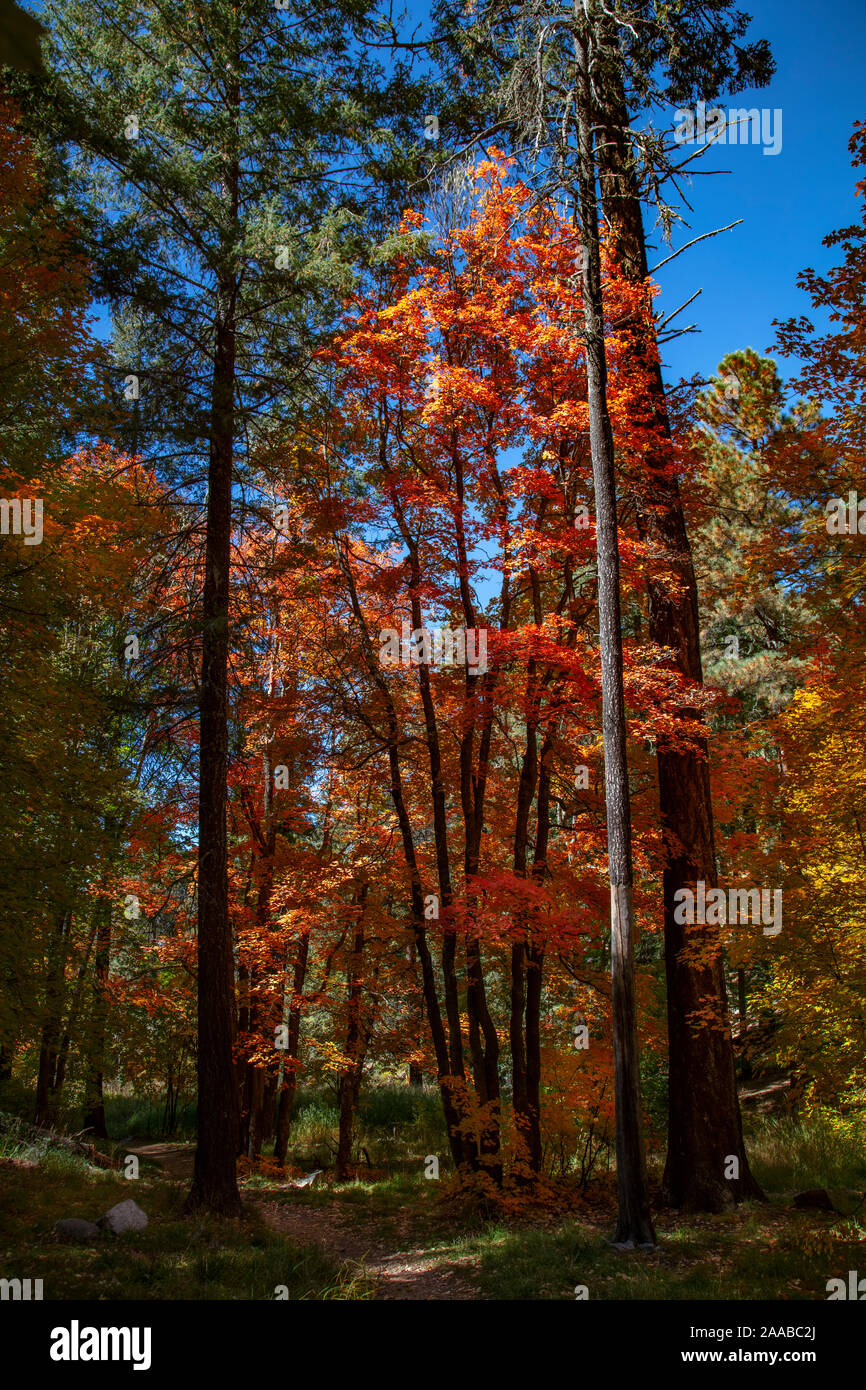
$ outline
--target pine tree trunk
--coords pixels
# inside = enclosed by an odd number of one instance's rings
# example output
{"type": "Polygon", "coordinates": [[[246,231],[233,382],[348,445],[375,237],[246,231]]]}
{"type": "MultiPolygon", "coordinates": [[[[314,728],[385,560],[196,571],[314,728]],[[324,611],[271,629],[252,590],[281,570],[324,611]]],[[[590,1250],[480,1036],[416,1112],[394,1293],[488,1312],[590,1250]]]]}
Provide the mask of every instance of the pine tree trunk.
{"type": "MultiPolygon", "coordinates": [[[[235,347],[234,287],[222,288],[214,368],[205,560],[200,708],[199,867],[198,878],[198,1094],[197,1143],[193,1181],[186,1205],[187,1212],[202,1209],[221,1215],[238,1215],[242,1209],[235,1176],[239,1121],[233,1057],[234,974],[233,938],[228,908],[227,821],[229,582],[232,499],[235,347]]],[[[232,187],[237,198],[237,170],[232,187]]]]}
{"type": "MultiPolygon", "coordinates": [[[[662,738],[657,749],[660,813],[668,844],[680,846],[662,873],[669,1044],[669,1131],[663,1195],[670,1205],[692,1211],[715,1211],[734,1200],[763,1195],[750,1171],[744,1147],[720,948],[711,963],[697,964],[683,952],[699,938],[702,951],[715,930],[710,926],[688,929],[674,921],[675,893],[703,879],[709,888],[717,883],[711,795],[706,742],[689,752],[662,738]],[[719,1026],[694,1026],[689,1019],[710,1010],[719,1026]],[[729,1156],[738,1158],[739,1179],[725,1179],[729,1156]]],[[[676,574],[677,588],[666,578],[648,578],[650,640],[673,650],[676,667],[689,681],[702,685],[697,586],[677,479],[669,477],[667,450],[661,458],[645,460],[651,485],[636,499],[639,534],[676,574]]],[[[623,271],[635,283],[647,278],[646,248],[638,186],[630,165],[627,140],[628,112],[614,73],[606,84],[606,108],[597,150],[605,217],[617,230],[617,255],[623,271]]],[[[671,435],[661,371],[653,353],[646,365],[658,424],[671,435]]],[[[684,706],[678,713],[683,720],[699,720],[699,709],[684,706]]]]}
{"type": "Polygon", "coordinates": [[[602,294],[592,106],[588,60],[589,33],[585,30],[575,36],[581,229],[588,260],[583,277],[583,311],[586,345],[587,392],[596,517],[598,596],[609,874],[611,887],[611,962],[618,1204],[617,1243],[638,1245],[655,1244],[647,1191],[641,1109],[634,977],[631,825],[627,757],[621,625],[618,537],[613,442],[607,403],[607,377],[602,294]]]}

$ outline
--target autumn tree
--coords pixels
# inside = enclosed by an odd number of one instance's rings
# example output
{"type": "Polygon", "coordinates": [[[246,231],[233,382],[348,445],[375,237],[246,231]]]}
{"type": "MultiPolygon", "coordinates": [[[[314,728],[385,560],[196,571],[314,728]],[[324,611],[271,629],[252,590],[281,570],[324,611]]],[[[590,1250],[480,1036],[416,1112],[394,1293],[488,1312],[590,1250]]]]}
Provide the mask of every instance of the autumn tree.
{"type": "Polygon", "coordinates": [[[44,171],[17,111],[4,98],[0,128],[0,364],[6,413],[0,427],[0,490],[3,500],[0,606],[3,610],[0,700],[16,717],[5,721],[0,739],[6,854],[0,896],[3,906],[3,1056],[38,1036],[36,1118],[43,1123],[55,1116],[73,1056],[86,1049],[94,962],[104,961],[104,937],[125,832],[136,808],[137,735],[143,734],[146,717],[130,693],[122,658],[128,632],[150,596],[159,566],[153,550],[161,522],[158,490],[148,472],[104,445],[65,452],[111,418],[99,396],[104,355],[88,330],[87,267],[75,253],[73,230],[45,187],[44,171]]]}
{"type": "Polygon", "coordinates": [[[240,1209],[234,1167],[238,1116],[233,1078],[234,966],[229,908],[226,797],[229,754],[228,662],[232,643],[229,602],[234,495],[251,437],[280,402],[301,390],[312,336],[327,321],[329,290],[347,281],[372,168],[383,182],[400,171],[399,143],[417,92],[404,70],[385,75],[363,52],[375,15],[350,4],[307,12],[256,0],[191,6],[107,5],[61,0],[44,11],[51,26],[51,80],[33,115],[55,140],[79,152],[73,173],[101,293],[118,310],[117,362],[135,413],[134,447],[159,457],[162,474],[202,506],[203,575],[200,594],[199,753],[199,1139],[190,1205],[232,1215],[240,1209]]]}
{"type": "MultiPolygon", "coordinates": [[[[447,3],[436,12],[454,36],[460,61],[491,94],[486,116],[496,129],[507,129],[541,193],[561,191],[575,200],[581,150],[572,135],[579,63],[574,44],[575,27],[587,23],[592,36],[591,101],[601,207],[614,236],[618,261],[635,286],[647,283],[648,261],[641,200],[655,204],[666,234],[680,217],[676,203],[684,168],[692,157],[664,132],[675,107],[769,81],[774,68],[766,41],[744,41],[751,18],[723,0],[709,6],[697,0],[675,7],[651,4],[604,6],[586,3],[558,8],[530,2],[492,6],[483,16],[459,18],[447,3]],[[644,113],[662,116],[662,131],[636,118],[644,113]]],[[[642,352],[653,386],[656,443],[647,450],[647,468],[634,498],[642,533],[656,555],[656,567],[647,571],[651,638],[673,653],[673,665],[691,685],[696,697],[683,705],[679,733],[658,745],[660,810],[672,850],[663,878],[670,1031],[670,1137],[665,1193],[674,1206],[710,1210],[757,1191],[743,1148],[720,951],[708,949],[701,964],[687,950],[674,914],[675,893],[686,883],[716,878],[706,741],[693,733],[700,718],[702,676],[695,578],[670,440],[670,420],[656,346],[657,331],[649,327],[642,352]],[[735,1185],[724,1179],[725,1156],[737,1154],[741,1178],[735,1185]],[[686,1022],[709,1007],[720,1026],[697,1028],[686,1022]],[[697,1095],[706,1097],[706,1106],[696,1107],[697,1095]]]]}
{"type": "MultiPolygon", "coordinates": [[[[582,933],[566,903],[575,896],[564,849],[578,829],[553,827],[559,799],[574,807],[573,729],[594,742],[599,675],[595,628],[594,537],[588,510],[590,457],[584,350],[563,303],[580,262],[580,237],[549,210],[534,212],[523,184],[506,185],[497,164],[483,165],[469,223],[448,233],[427,265],[419,218],[409,217],[385,282],[356,304],[334,354],[338,369],[335,416],[286,467],[289,528],[307,550],[306,593],[324,607],[318,665],[334,667],[334,687],[353,691],[343,757],[387,756],[389,782],[428,1020],[455,1164],[498,1185],[503,1173],[503,1104],[498,1075],[500,1047],[495,1011],[503,950],[507,953],[516,1173],[540,1170],[541,1008],[545,951],[573,948],[582,933]],[[464,655],[456,662],[435,657],[426,628],[444,620],[463,633],[464,655]],[[482,607],[476,588],[482,550],[496,556],[500,593],[482,607]],[[505,449],[526,448],[521,464],[499,463],[505,449]],[[483,634],[485,654],[470,645],[483,634]]],[[[608,266],[611,357],[617,407],[640,398],[640,383],[630,375],[630,345],[612,325],[630,323],[634,302],[608,266]]],[[[636,650],[627,657],[627,687],[644,687],[648,706],[660,698],[636,650]]]]}

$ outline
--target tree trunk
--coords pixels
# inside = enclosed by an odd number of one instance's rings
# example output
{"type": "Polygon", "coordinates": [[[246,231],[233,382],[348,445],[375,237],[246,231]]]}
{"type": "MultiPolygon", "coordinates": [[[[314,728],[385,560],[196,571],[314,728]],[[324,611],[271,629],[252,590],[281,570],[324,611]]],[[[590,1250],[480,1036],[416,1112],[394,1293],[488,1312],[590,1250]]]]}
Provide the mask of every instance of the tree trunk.
{"type": "Polygon", "coordinates": [[[279,1099],[274,1155],[277,1163],[284,1166],[288,1147],[294,1098],[297,1086],[297,1065],[301,1017],[300,1007],[309,954],[309,934],[305,933],[299,939],[292,984],[292,991],[289,1003],[289,1015],[287,1045],[282,1082],[279,1099]]]}
{"type": "Polygon", "coordinates": [[[100,1138],[108,1138],[106,1122],[103,1090],[108,1021],[108,1001],[107,992],[112,936],[112,922],[110,902],[99,921],[94,962],[92,1005],[92,1020],[85,1086],[84,1126],[100,1138]]]}
{"type": "MultiPolygon", "coordinates": [[[[411,823],[404,796],[398,745],[399,726],[392,696],[377,664],[352,573],[348,541],[343,538],[340,542],[340,562],[347,584],[354,616],[364,637],[364,653],[370,676],[382,696],[386,722],[385,744],[388,752],[391,796],[399,826],[404,857],[410,880],[410,915],[415,947],[421,970],[422,994],[437,1065],[437,1073],[451,1155],[458,1172],[476,1171],[478,1166],[478,1146],[467,1125],[466,1087],[458,1013],[452,1026],[449,1046],[438,999],[432,957],[425,927],[424,900],[411,823]]],[[[447,986],[448,974],[444,959],[446,951],[453,954],[454,933],[445,932],[443,943],[443,971],[447,986]]],[[[461,769],[465,751],[461,745],[461,769]]]]}
{"type": "Polygon", "coordinates": [[[98,932],[100,918],[107,910],[110,914],[110,904],[103,900],[97,903],[94,909],[84,957],[79,966],[74,990],[57,1057],[54,1077],[51,1084],[54,1108],[56,1109],[63,1089],[70,1050],[77,1027],[92,948],[98,932]]]}
{"type": "Polygon", "coordinates": [[[275,1130],[275,1107],[278,1084],[278,1076],[272,1072],[267,1075],[265,1083],[261,1127],[261,1149],[274,1138],[275,1130]]]}
{"type": "MultiPolygon", "coordinates": [[[[659,739],[657,751],[660,815],[671,854],[662,876],[669,1045],[669,1130],[663,1195],[670,1205],[690,1211],[715,1211],[734,1200],[764,1196],[750,1171],[743,1141],[721,952],[713,926],[684,927],[674,921],[675,893],[703,879],[709,887],[717,885],[711,793],[705,740],[685,752],[675,739],[659,739]],[[730,1156],[738,1158],[739,1179],[724,1177],[730,1156]],[[691,1019],[709,1014],[716,1022],[695,1027],[691,1019]],[[691,957],[687,948],[699,948],[701,961],[691,957]]],[[[669,452],[645,460],[650,483],[637,501],[638,532],[676,577],[674,586],[666,575],[648,576],[650,640],[673,650],[675,667],[690,681],[702,685],[697,586],[677,479],[670,475],[669,452]]],[[[617,229],[617,255],[623,271],[633,282],[644,282],[648,269],[639,191],[627,145],[628,114],[622,89],[611,73],[598,152],[602,196],[607,221],[617,229]]],[[[663,381],[654,342],[649,344],[645,365],[658,425],[671,436],[663,381]]],[[[684,705],[678,715],[685,721],[700,720],[700,709],[684,705]]]]}
{"type": "MultiPolygon", "coordinates": [[[[529,944],[529,929],[526,912],[520,911],[516,924],[518,936],[511,949],[511,988],[509,1030],[512,1065],[512,1102],[517,1144],[519,1181],[528,1182],[538,1171],[537,1133],[533,1134],[533,1123],[529,1098],[528,1060],[526,1043],[527,985],[526,973],[529,944]]],[[[517,795],[513,849],[513,866],[515,875],[526,878],[530,812],[535,795],[538,773],[537,723],[540,693],[535,660],[529,658],[527,674],[525,744],[517,795]]],[[[540,624],[540,612],[535,613],[536,624],[540,624]]]]}
{"type": "MultiPolygon", "coordinates": [[[[502,1185],[503,1171],[501,1152],[501,1102],[499,1078],[500,1040],[487,1003],[480,938],[469,931],[466,938],[468,1030],[475,1088],[480,1104],[479,1163],[497,1188],[502,1185]]],[[[475,921],[477,897],[472,883],[479,870],[488,762],[493,721],[492,674],[475,674],[465,665],[466,713],[460,745],[461,806],[464,825],[464,872],[468,921],[475,921]],[[480,703],[484,708],[478,747],[477,766],[473,768],[476,717],[473,709],[480,703]],[[479,702],[479,684],[483,693],[479,702]]],[[[477,617],[469,583],[469,561],[464,521],[465,492],[464,459],[456,446],[452,453],[457,504],[454,514],[460,600],[466,629],[477,630],[477,617]]],[[[508,607],[503,603],[502,621],[508,623],[508,607]]]]}
{"type": "MultiPolygon", "coordinates": [[[[525,1044],[526,1058],[526,1099],[527,1133],[530,1163],[533,1173],[541,1174],[543,1154],[540,1108],[541,1058],[541,1009],[543,980],[544,946],[530,938],[527,943],[526,958],[527,963],[525,1044]]],[[[547,869],[547,855],[550,825],[550,772],[549,761],[552,754],[553,730],[551,725],[545,738],[540,754],[537,802],[537,827],[532,876],[539,885],[543,882],[547,869]]]]}
{"type": "Polygon", "coordinates": [[[611,893],[611,964],[618,1202],[617,1244],[655,1245],[655,1236],[649,1210],[642,1126],[633,957],[633,917],[631,827],[624,698],[617,515],[613,443],[608,407],[593,122],[588,52],[591,36],[587,26],[575,31],[581,228],[587,263],[583,275],[583,310],[586,344],[587,392],[596,516],[599,621],[608,852],[611,893]]]}
{"type": "MultiPolygon", "coordinates": [[[[199,858],[198,881],[198,1092],[197,1143],[193,1181],[185,1209],[190,1212],[202,1209],[229,1217],[242,1211],[236,1176],[238,1113],[233,1056],[234,970],[233,942],[228,907],[227,822],[229,594],[233,459],[235,354],[235,288],[226,286],[221,294],[214,366],[206,539],[200,703],[199,858]]],[[[229,192],[237,208],[237,168],[229,192]]]]}
{"type": "Polygon", "coordinates": [[[68,936],[71,929],[72,913],[68,911],[62,913],[58,919],[50,944],[37,1080],[34,1123],[39,1126],[50,1126],[54,1123],[56,1106],[55,1076],[61,1037],[63,1004],[68,936]]]}
{"type": "Polygon", "coordinates": [[[365,1032],[362,1016],[364,929],[364,915],[368,890],[367,884],[362,884],[353,944],[347,971],[348,997],[348,1018],[345,1048],[348,1064],[339,1080],[339,1133],[336,1163],[336,1177],[344,1180],[350,1177],[350,1163],[355,1114],[357,1109],[366,1046],[365,1032]]]}
{"type": "MultiPolygon", "coordinates": [[[[275,838],[272,822],[271,752],[267,748],[264,758],[265,788],[265,810],[263,823],[264,855],[256,912],[256,925],[259,941],[270,935],[268,931],[273,887],[275,838]]],[[[253,1159],[260,1157],[267,1127],[265,1112],[268,1094],[273,1097],[274,1089],[268,1087],[272,1077],[264,1066],[247,1062],[248,1091],[247,1096],[246,1130],[247,1156],[253,1159]]],[[[254,1036],[264,1031],[273,1042],[273,1007],[257,993],[251,971],[249,990],[249,1033],[254,1036]]]]}

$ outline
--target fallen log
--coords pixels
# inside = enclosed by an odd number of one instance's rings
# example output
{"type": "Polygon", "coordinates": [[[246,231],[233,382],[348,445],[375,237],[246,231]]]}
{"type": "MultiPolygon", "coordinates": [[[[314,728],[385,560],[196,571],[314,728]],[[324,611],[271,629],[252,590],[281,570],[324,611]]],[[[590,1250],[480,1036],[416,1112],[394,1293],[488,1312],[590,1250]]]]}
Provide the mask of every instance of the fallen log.
{"type": "Polygon", "coordinates": [[[86,1159],[96,1167],[103,1169],[115,1169],[118,1163],[81,1139],[80,1135],[70,1136],[58,1134],[55,1130],[38,1127],[8,1113],[0,1112],[0,1132],[13,1132],[24,1141],[37,1142],[73,1152],[86,1159]]]}

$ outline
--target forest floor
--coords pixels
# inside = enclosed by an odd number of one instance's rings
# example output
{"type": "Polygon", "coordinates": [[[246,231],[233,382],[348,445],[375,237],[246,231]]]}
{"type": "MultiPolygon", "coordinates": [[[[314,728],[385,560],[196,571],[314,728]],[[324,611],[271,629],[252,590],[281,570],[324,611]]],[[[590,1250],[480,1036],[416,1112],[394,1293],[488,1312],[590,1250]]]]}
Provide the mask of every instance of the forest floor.
{"type": "MultiPolygon", "coordinates": [[[[329,1170],[302,1189],[271,1164],[238,1167],[246,1218],[232,1221],[187,1216],[182,1210],[194,1162],[194,1144],[129,1137],[110,1146],[116,1168],[102,1170],[67,1152],[26,1142],[0,1144],[0,1277],[44,1278],[46,1299],[383,1300],[389,1301],[726,1299],[824,1300],[829,1280],[866,1267],[866,1197],[861,1159],[840,1166],[841,1150],[796,1148],[789,1129],[756,1131],[759,1176],[770,1198],[715,1215],[689,1216],[662,1208],[659,1200],[660,1162],[649,1165],[658,1247],[650,1253],[620,1252],[609,1245],[616,1203],[612,1175],[602,1173],[581,1197],[573,1183],[563,1183],[545,1203],[506,1200],[494,1214],[484,1216],[447,1181],[424,1181],[420,1162],[359,1170],[354,1180],[337,1184],[329,1170]],[[61,1216],[95,1220],[114,1204],[132,1195],[148,1216],[148,1227],[117,1239],[104,1235],[83,1244],[66,1244],[56,1236],[55,1224],[61,1216]],[[825,1209],[793,1204],[796,1192],[826,1184],[834,1201],[825,1209]],[[141,1161],[135,1182],[124,1175],[129,1153],[141,1161]]],[[[302,1154],[294,1179],[315,1166],[313,1152],[302,1154]]]]}
{"type": "MultiPolygon", "coordinates": [[[[613,1222],[612,1192],[604,1181],[575,1211],[534,1209],[524,1215],[483,1220],[464,1213],[433,1191],[437,1184],[377,1179],[337,1185],[325,1175],[309,1188],[295,1189],[278,1178],[242,1170],[241,1185],[245,1203],[272,1232],[325,1257],[340,1268],[342,1279],[359,1291],[355,1296],[386,1300],[565,1299],[585,1285],[591,1298],[775,1298],[780,1300],[826,1298],[826,1280],[864,1261],[863,1206],[855,1190],[835,1190],[836,1210],[793,1209],[793,1192],[773,1192],[768,1203],[750,1203],[716,1216],[687,1216],[660,1209],[656,1218],[659,1248],[649,1256],[615,1251],[607,1244],[613,1222]]],[[[193,1153],[192,1145],[153,1144],[136,1148],[176,1181],[190,1179],[193,1153]]]]}
{"type": "MultiPolygon", "coordinates": [[[[470,1300],[480,1298],[478,1287],[465,1278],[465,1269],[478,1263],[471,1254],[448,1259],[439,1252],[413,1247],[409,1212],[389,1239],[383,1237],[381,1224],[352,1212],[325,1209],[310,1202],[308,1189],[270,1194],[267,1189],[243,1194],[271,1230],[301,1245],[315,1247],[341,1266],[354,1266],[359,1277],[371,1283],[376,1300],[470,1300]],[[399,1248],[394,1248],[396,1234],[399,1248]]],[[[188,1144],[152,1143],[127,1145],[127,1151],[159,1165],[168,1178],[186,1181],[192,1176],[194,1149],[188,1144]]]]}
{"type": "Polygon", "coordinates": [[[404,1223],[404,1239],[399,1242],[401,1248],[393,1249],[394,1241],[380,1238],[375,1225],[355,1219],[350,1225],[341,1213],[303,1205],[302,1199],[296,1204],[254,1201],[269,1229],[290,1237],[297,1243],[315,1245],[341,1264],[356,1264],[364,1277],[373,1283],[375,1298],[381,1300],[476,1300],[482,1297],[477,1284],[466,1278],[480,1263],[477,1255],[452,1256],[435,1249],[413,1248],[410,1217],[407,1212],[404,1223]]]}

